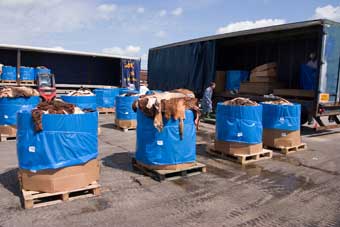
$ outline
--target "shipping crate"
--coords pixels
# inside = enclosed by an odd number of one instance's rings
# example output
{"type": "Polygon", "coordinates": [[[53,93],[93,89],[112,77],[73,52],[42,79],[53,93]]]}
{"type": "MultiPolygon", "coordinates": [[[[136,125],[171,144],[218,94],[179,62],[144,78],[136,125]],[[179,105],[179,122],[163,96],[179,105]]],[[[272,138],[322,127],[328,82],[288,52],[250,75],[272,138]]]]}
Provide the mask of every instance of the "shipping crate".
{"type": "Polygon", "coordinates": [[[137,128],[137,120],[123,120],[115,119],[115,126],[116,128],[121,130],[125,132],[127,132],[129,130],[133,130],[137,128]]]}
{"type": "Polygon", "coordinates": [[[1,125],[0,128],[0,142],[6,141],[9,140],[15,140],[16,138],[16,130],[17,132],[16,126],[7,126],[1,125]]]}

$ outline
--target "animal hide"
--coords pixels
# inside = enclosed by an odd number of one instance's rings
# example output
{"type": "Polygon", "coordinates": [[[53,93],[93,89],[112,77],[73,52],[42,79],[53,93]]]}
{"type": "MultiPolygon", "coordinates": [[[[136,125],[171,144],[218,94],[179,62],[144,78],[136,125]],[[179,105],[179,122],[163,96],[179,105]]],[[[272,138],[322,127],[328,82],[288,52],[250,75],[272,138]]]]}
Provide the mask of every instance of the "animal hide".
{"type": "Polygon", "coordinates": [[[241,106],[258,106],[259,104],[254,101],[251,100],[247,98],[237,97],[239,98],[235,98],[231,100],[226,101],[222,104],[226,105],[241,106]]]}
{"type": "Polygon", "coordinates": [[[183,136],[185,114],[185,110],[189,109],[193,111],[195,115],[195,124],[198,128],[200,113],[198,106],[198,101],[192,92],[186,89],[177,89],[170,92],[157,93],[149,95],[144,95],[134,102],[133,107],[134,111],[137,111],[137,108],[141,110],[145,115],[154,119],[154,125],[160,132],[163,128],[163,115],[168,121],[171,117],[174,119],[179,121],[179,129],[181,140],[183,136]]]}
{"type": "Polygon", "coordinates": [[[39,92],[37,90],[27,87],[4,87],[0,88],[0,98],[6,97],[11,98],[24,97],[39,96],[39,92]]]}
{"type": "Polygon", "coordinates": [[[75,108],[76,107],[72,104],[66,103],[62,101],[58,100],[54,100],[50,102],[41,102],[36,108],[32,110],[32,116],[35,128],[35,132],[36,130],[38,132],[43,130],[42,123],[42,115],[45,114],[74,114],[76,110],[80,114],[80,110],[75,108]]]}
{"type": "Polygon", "coordinates": [[[90,91],[92,90],[81,88],[75,91],[73,91],[67,94],[69,96],[95,96],[93,95],[95,94],[90,91]]]}

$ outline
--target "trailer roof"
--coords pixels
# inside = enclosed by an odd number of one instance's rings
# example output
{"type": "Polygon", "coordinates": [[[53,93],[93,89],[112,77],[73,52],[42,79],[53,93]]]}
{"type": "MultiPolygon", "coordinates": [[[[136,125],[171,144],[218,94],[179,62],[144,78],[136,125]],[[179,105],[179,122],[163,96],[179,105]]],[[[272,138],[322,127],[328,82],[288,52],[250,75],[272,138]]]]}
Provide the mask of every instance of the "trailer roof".
{"type": "Polygon", "coordinates": [[[149,50],[155,50],[165,48],[172,47],[189,44],[198,42],[214,40],[235,37],[249,35],[263,33],[294,29],[303,28],[320,25],[320,26],[326,23],[329,24],[339,24],[340,26],[340,23],[334,21],[323,19],[317,19],[319,20],[314,20],[292,23],[291,23],[280,25],[271,26],[259,28],[240,31],[215,35],[199,38],[178,42],[173,43],[157,47],[152,48],[149,50]]]}
{"type": "Polygon", "coordinates": [[[65,50],[54,48],[35,47],[31,46],[17,45],[4,44],[0,44],[0,49],[15,50],[29,51],[38,52],[51,53],[56,54],[60,54],[75,55],[82,56],[101,57],[111,58],[128,59],[133,59],[137,60],[141,58],[137,57],[125,56],[118,55],[114,55],[101,53],[85,52],[79,51],[65,50]]]}

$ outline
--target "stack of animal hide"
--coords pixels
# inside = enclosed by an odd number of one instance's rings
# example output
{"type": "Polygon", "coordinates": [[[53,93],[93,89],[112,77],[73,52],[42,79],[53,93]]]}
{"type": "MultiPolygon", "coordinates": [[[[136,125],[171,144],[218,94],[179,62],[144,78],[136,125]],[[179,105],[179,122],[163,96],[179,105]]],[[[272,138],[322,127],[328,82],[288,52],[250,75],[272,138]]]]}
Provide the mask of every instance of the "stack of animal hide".
{"type": "Polygon", "coordinates": [[[0,98],[11,98],[24,97],[39,96],[39,92],[36,90],[32,88],[26,87],[1,87],[0,90],[0,98]]]}
{"type": "Polygon", "coordinates": [[[50,102],[41,102],[36,108],[32,110],[32,116],[36,132],[37,131],[41,131],[43,130],[42,123],[42,115],[45,114],[80,114],[84,112],[82,110],[77,107],[75,107],[75,105],[58,100],[54,100],[50,102]]]}
{"type": "Polygon", "coordinates": [[[192,91],[185,89],[178,89],[168,92],[156,93],[148,95],[143,95],[137,100],[133,104],[133,108],[136,112],[138,107],[145,115],[154,119],[154,126],[159,130],[157,131],[162,131],[163,127],[163,115],[168,121],[171,117],[174,119],[179,121],[180,136],[182,139],[184,125],[183,121],[185,118],[185,110],[189,109],[193,111],[195,115],[195,124],[197,128],[198,126],[200,112],[198,106],[198,101],[192,91]]]}
{"type": "Polygon", "coordinates": [[[283,105],[293,105],[292,103],[285,99],[278,97],[280,98],[276,100],[263,102],[264,103],[268,104],[283,105]]]}
{"type": "Polygon", "coordinates": [[[258,103],[247,98],[237,97],[239,98],[234,98],[234,99],[223,102],[224,105],[242,106],[256,106],[260,105],[258,103]]]}
{"type": "Polygon", "coordinates": [[[81,88],[75,91],[73,91],[67,94],[69,96],[95,96],[93,95],[95,94],[90,91],[92,90],[81,88]]]}

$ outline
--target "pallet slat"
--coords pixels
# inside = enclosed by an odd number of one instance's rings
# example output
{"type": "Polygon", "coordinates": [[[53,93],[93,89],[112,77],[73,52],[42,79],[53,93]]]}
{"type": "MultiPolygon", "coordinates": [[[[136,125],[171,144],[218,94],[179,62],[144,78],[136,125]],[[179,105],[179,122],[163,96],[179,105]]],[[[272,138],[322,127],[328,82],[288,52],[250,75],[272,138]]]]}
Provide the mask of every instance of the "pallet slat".
{"type": "Polygon", "coordinates": [[[272,157],[272,152],[271,150],[263,149],[263,151],[258,153],[252,154],[229,154],[219,151],[216,150],[212,148],[211,148],[207,150],[208,153],[214,156],[225,159],[242,164],[243,165],[248,164],[254,162],[260,161],[273,158],[272,157]]]}
{"type": "Polygon", "coordinates": [[[101,195],[100,194],[100,186],[97,182],[93,182],[91,185],[81,188],[69,191],[52,193],[48,193],[33,191],[29,191],[22,189],[22,193],[24,201],[24,207],[25,209],[41,207],[52,205],[63,202],[67,201],[71,201],[76,199],[87,198],[97,196],[101,195]]]}
{"type": "Polygon", "coordinates": [[[286,155],[297,152],[298,151],[306,150],[307,148],[307,144],[305,143],[301,143],[300,145],[288,147],[274,147],[264,146],[265,148],[270,149],[274,151],[277,151],[286,155]]]}
{"type": "MultiPolygon", "coordinates": [[[[15,80],[1,80],[1,83],[8,84],[12,84],[10,85],[17,84],[17,81],[15,80]]],[[[28,84],[32,85],[36,83],[35,82],[34,80],[20,80],[20,83],[23,84],[28,84]]]]}
{"type": "Polygon", "coordinates": [[[206,166],[203,164],[197,162],[192,166],[178,169],[174,170],[160,170],[148,168],[147,166],[139,164],[134,157],[133,159],[132,157],[132,165],[134,170],[137,170],[150,177],[160,182],[166,180],[168,181],[190,176],[197,175],[201,173],[205,173],[206,171],[206,166]]]}
{"type": "Polygon", "coordinates": [[[101,114],[111,114],[115,113],[115,108],[97,108],[98,113],[101,114]]]}

